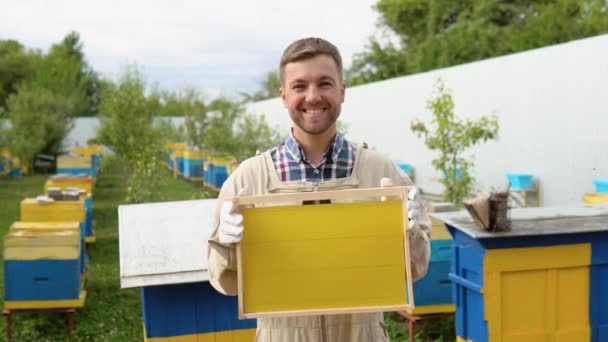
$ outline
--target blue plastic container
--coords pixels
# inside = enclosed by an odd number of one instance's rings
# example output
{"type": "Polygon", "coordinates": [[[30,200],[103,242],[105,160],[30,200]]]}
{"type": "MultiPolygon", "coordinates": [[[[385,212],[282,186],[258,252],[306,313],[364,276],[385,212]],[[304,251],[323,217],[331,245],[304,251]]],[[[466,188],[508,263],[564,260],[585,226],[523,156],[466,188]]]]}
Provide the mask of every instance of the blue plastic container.
{"type": "Polygon", "coordinates": [[[528,173],[507,173],[506,175],[508,180],[511,184],[511,189],[516,190],[523,190],[532,188],[533,175],[528,173]]]}
{"type": "Polygon", "coordinates": [[[595,179],[594,182],[597,194],[598,193],[608,193],[608,179],[595,179]]]}
{"type": "MultiPolygon", "coordinates": [[[[456,167],[455,170],[455,176],[457,180],[461,178],[462,176],[461,170],[460,167],[456,167]]],[[[443,174],[443,178],[447,178],[447,176],[444,172],[443,174]]]]}
{"type": "Polygon", "coordinates": [[[397,163],[397,166],[403,171],[407,174],[409,175],[411,171],[411,164],[407,163],[397,163]]]}

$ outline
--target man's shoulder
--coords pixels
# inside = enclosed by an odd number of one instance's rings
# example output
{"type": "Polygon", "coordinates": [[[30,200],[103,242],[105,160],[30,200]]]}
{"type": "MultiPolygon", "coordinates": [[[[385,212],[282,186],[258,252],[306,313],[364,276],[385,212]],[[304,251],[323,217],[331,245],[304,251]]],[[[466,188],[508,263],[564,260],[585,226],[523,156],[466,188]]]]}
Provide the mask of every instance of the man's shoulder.
{"type": "Polygon", "coordinates": [[[375,164],[377,163],[381,164],[388,163],[392,163],[392,159],[386,154],[376,150],[374,150],[367,148],[360,148],[359,151],[359,157],[364,158],[365,162],[375,164]]]}
{"type": "Polygon", "coordinates": [[[264,152],[257,155],[248,158],[242,161],[235,170],[234,173],[247,173],[254,172],[265,166],[265,158],[264,154],[269,152],[264,152]]]}

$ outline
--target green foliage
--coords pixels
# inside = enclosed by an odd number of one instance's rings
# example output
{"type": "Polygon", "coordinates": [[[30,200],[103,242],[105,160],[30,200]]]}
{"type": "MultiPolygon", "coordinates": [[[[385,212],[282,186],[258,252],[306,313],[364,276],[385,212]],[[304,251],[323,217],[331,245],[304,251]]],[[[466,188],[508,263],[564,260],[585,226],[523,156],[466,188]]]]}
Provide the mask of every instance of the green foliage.
{"type": "MultiPolygon", "coordinates": [[[[416,326],[415,341],[426,342],[431,342],[455,341],[455,326],[454,317],[447,317],[445,318],[439,318],[422,320],[417,322],[416,326]]],[[[408,322],[401,316],[395,313],[392,312],[384,314],[384,319],[389,335],[390,341],[395,342],[404,342],[408,341],[408,322]]]]}
{"type": "Polygon", "coordinates": [[[242,160],[248,157],[255,155],[256,150],[261,150],[271,147],[280,141],[279,134],[267,124],[264,116],[256,116],[245,112],[242,104],[227,98],[217,98],[209,104],[205,130],[203,133],[203,141],[202,146],[214,156],[221,156],[232,157],[238,160],[242,160]]]}
{"type": "Polygon", "coordinates": [[[7,104],[9,109],[8,116],[12,127],[7,133],[8,145],[13,154],[19,157],[28,168],[37,153],[44,152],[57,153],[61,148],[61,144],[64,138],[74,125],[68,111],[72,105],[71,100],[54,93],[50,90],[33,83],[21,84],[17,93],[10,96],[7,104]]]}
{"type": "Polygon", "coordinates": [[[443,194],[445,200],[460,206],[464,198],[468,196],[473,191],[474,181],[471,172],[472,162],[463,156],[464,152],[470,147],[482,142],[489,140],[497,139],[499,126],[497,117],[482,117],[477,120],[461,119],[457,118],[454,113],[454,104],[452,96],[442,80],[438,79],[435,88],[435,94],[427,103],[427,108],[433,112],[433,117],[428,127],[422,122],[414,119],[411,123],[411,130],[416,133],[418,137],[423,137],[428,148],[439,151],[439,157],[433,160],[433,165],[443,176],[439,181],[446,187],[443,194]],[[460,170],[460,178],[457,170],[460,170]]]}
{"type": "MultiPolygon", "coordinates": [[[[185,137],[188,144],[200,150],[204,149],[203,142],[204,133],[207,127],[207,107],[206,107],[203,94],[194,88],[188,88],[180,93],[170,93],[165,96],[165,105],[164,110],[167,115],[178,115],[184,117],[185,137]]],[[[182,141],[174,139],[171,141],[182,141]]]]}
{"type": "Polygon", "coordinates": [[[153,96],[145,97],[145,83],[142,76],[135,67],[126,67],[117,85],[105,85],[100,110],[100,119],[99,140],[105,145],[114,151],[124,164],[123,176],[127,186],[126,200],[131,203],[139,203],[159,199],[160,193],[156,191],[163,182],[161,163],[162,158],[161,153],[163,139],[159,128],[154,126],[154,121],[158,116],[160,105],[159,99],[153,96]]]}
{"type": "Polygon", "coordinates": [[[583,38],[608,32],[608,5],[605,0],[558,0],[554,1],[540,0],[469,0],[461,1],[439,0],[379,0],[375,7],[380,15],[380,28],[396,36],[393,41],[383,42],[373,36],[365,51],[358,53],[354,58],[352,67],[347,72],[348,84],[355,85],[450,66],[583,38]]]}
{"type": "Polygon", "coordinates": [[[83,57],[81,44],[77,33],[73,32],[66,36],[62,42],[51,46],[50,51],[45,56],[38,52],[25,51],[21,45],[14,41],[0,41],[0,79],[0,106],[5,105],[0,116],[9,119],[11,128],[3,132],[5,143],[28,167],[36,154],[40,153],[57,154],[61,152],[63,140],[73,126],[73,118],[90,110],[95,105],[89,93],[92,80],[83,57]]]}
{"type": "Polygon", "coordinates": [[[29,77],[33,71],[32,62],[32,52],[27,51],[20,43],[14,40],[0,40],[0,118],[4,117],[2,114],[5,110],[6,102],[9,95],[15,93],[19,82],[29,77]]]}
{"type": "Polygon", "coordinates": [[[264,115],[259,116],[246,113],[243,113],[237,123],[236,136],[238,145],[237,149],[233,152],[233,156],[238,160],[242,160],[255,155],[257,150],[262,151],[272,147],[280,142],[281,138],[277,131],[269,126],[266,122],[264,115]]]}
{"type": "Polygon", "coordinates": [[[252,102],[278,97],[279,95],[279,90],[281,86],[281,82],[278,71],[270,71],[265,75],[264,79],[260,82],[259,86],[259,90],[251,94],[243,94],[245,101],[254,101],[252,102]]]}

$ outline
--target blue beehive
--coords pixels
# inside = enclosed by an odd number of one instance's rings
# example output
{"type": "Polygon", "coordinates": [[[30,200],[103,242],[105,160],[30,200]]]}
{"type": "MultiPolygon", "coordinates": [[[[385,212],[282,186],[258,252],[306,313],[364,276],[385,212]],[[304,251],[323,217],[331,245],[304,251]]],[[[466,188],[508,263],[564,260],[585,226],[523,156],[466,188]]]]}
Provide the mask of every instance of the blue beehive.
{"type": "Polygon", "coordinates": [[[79,232],[75,229],[63,230],[28,230],[18,229],[10,230],[4,239],[4,270],[5,306],[10,302],[78,299],[80,295],[81,284],[80,272],[81,266],[80,255],[82,247],[79,232]]]}
{"type": "MultiPolygon", "coordinates": [[[[414,296],[415,308],[407,312],[417,316],[421,315],[445,313],[451,313],[455,311],[455,307],[452,296],[452,283],[449,276],[452,254],[451,250],[453,245],[452,237],[451,236],[442,222],[432,217],[431,252],[431,256],[427,273],[425,276],[414,283],[414,296]]],[[[456,209],[452,203],[432,203],[434,213],[435,212],[451,211],[456,209]]]]}
{"type": "Polygon", "coordinates": [[[456,330],[459,341],[481,342],[498,340],[529,341],[546,341],[550,340],[608,342],[608,299],[605,290],[608,285],[608,220],[608,207],[574,207],[570,208],[531,208],[512,210],[513,227],[510,232],[492,233],[479,229],[465,212],[434,215],[446,222],[454,240],[450,279],[454,282],[453,291],[456,304],[456,330]]]}
{"type": "Polygon", "coordinates": [[[203,157],[202,152],[198,151],[184,151],[183,155],[184,157],[184,177],[191,180],[202,181],[204,176],[204,166],[205,160],[203,157]]]}
{"type": "Polygon", "coordinates": [[[142,292],[142,299],[145,339],[150,342],[159,341],[174,337],[189,338],[193,340],[207,340],[211,341],[222,340],[221,337],[228,341],[253,341],[255,334],[256,320],[238,320],[238,312],[237,297],[223,295],[214,290],[208,282],[143,287],[142,292]]]}
{"type": "Polygon", "coordinates": [[[228,177],[228,173],[227,168],[228,167],[220,165],[215,168],[214,178],[214,187],[218,189],[220,189],[225,181],[228,177]]]}
{"type": "Polygon", "coordinates": [[[511,189],[516,190],[522,190],[531,189],[533,185],[533,175],[529,173],[507,173],[506,175],[508,180],[511,184],[511,189]]]}
{"type": "Polygon", "coordinates": [[[184,177],[185,164],[184,151],[177,151],[175,155],[175,175],[178,177],[184,177]]]}
{"type": "Polygon", "coordinates": [[[86,213],[85,224],[85,239],[94,237],[93,226],[93,202],[92,197],[88,196],[84,199],[86,213]]]}
{"type": "Polygon", "coordinates": [[[431,240],[431,258],[426,276],[414,283],[415,308],[413,313],[421,314],[453,311],[451,287],[451,282],[448,276],[450,267],[452,240],[431,240]]]}

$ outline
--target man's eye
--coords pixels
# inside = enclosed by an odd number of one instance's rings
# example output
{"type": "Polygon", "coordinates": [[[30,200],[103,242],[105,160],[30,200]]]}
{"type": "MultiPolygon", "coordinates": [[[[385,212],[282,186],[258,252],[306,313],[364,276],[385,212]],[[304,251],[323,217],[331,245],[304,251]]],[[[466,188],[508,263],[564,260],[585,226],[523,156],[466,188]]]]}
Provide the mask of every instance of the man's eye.
{"type": "Polygon", "coordinates": [[[320,85],[321,87],[326,88],[331,87],[332,85],[332,83],[328,82],[322,82],[320,85]]]}
{"type": "Polygon", "coordinates": [[[291,88],[298,91],[300,90],[303,90],[304,88],[304,86],[302,85],[295,85],[291,88]]]}

